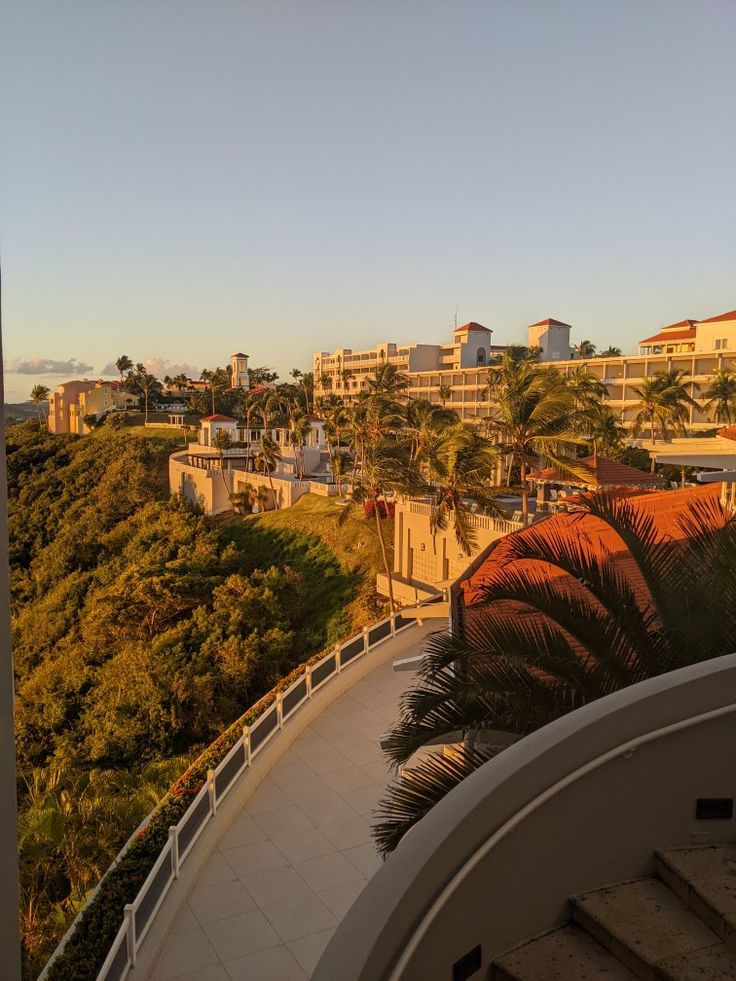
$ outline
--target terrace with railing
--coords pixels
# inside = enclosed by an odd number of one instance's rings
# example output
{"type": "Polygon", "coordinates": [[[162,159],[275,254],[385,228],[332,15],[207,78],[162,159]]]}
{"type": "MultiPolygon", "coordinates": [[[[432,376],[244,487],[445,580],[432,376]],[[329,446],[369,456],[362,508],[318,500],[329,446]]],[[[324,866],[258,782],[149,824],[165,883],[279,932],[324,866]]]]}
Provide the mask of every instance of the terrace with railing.
{"type": "MultiPolygon", "coordinates": [[[[377,866],[365,809],[374,803],[390,776],[380,754],[380,733],[397,714],[398,694],[411,676],[392,674],[392,660],[417,647],[429,629],[397,612],[330,651],[315,663],[304,665],[288,688],[276,692],[272,702],[242,734],[208,775],[179,821],[168,829],[168,838],[134,900],[121,911],[121,923],[98,975],[98,981],[122,981],[134,967],[137,975],[163,981],[179,976],[181,964],[195,972],[242,956],[253,958],[253,977],[259,977],[260,964],[286,964],[282,977],[307,978],[342,913],[377,866]],[[310,913],[293,909],[282,923],[277,901],[297,897],[310,913]],[[212,885],[211,861],[221,855],[224,869],[212,885]],[[254,807],[252,802],[264,794],[279,805],[272,814],[267,803],[254,807]],[[264,854],[271,857],[270,885],[263,882],[264,854]],[[221,840],[231,826],[237,828],[229,850],[221,840]],[[340,817],[330,839],[323,834],[335,814],[340,817]],[[241,853],[244,840],[257,843],[249,858],[241,853]],[[283,895],[276,884],[289,872],[289,887],[283,895]],[[350,692],[366,678],[362,701],[350,692]],[[198,905],[202,888],[208,897],[203,913],[198,905]],[[314,816],[312,821],[298,809],[297,801],[314,816]],[[326,798],[327,814],[319,816],[317,811],[326,798]],[[278,765],[286,766],[286,777],[279,778],[278,765]],[[223,911],[222,921],[213,916],[212,908],[223,911]],[[303,787],[305,780],[315,793],[311,796],[303,787]],[[253,825],[243,840],[244,824],[253,825]]],[[[74,924],[42,975],[42,980],[74,931],[74,924]]],[[[139,832],[139,828],[113,864],[118,864],[139,832]]]]}

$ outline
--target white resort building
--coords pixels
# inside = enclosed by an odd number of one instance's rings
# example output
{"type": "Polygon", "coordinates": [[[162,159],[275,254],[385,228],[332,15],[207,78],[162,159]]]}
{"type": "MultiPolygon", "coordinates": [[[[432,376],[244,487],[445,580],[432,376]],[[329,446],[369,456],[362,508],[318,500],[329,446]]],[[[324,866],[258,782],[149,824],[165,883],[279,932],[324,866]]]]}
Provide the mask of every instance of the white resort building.
{"type": "MultiPolygon", "coordinates": [[[[637,355],[573,359],[570,343],[571,326],[549,318],[527,328],[527,345],[541,348],[540,358],[567,373],[582,366],[606,385],[608,403],[626,426],[632,423],[640,397],[637,392],[645,377],[672,369],[686,371],[690,394],[699,405],[691,409],[690,426],[694,430],[712,428],[713,420],[703,407],[703,393],[715,371],[726,368],[736,369],[736,314],[735,310],[702,321],[686,320],[672,325],[641,341],[637,355]]],[[[393,364],[409,376],[409,395],[436,403],[443,402],[457,411],[463,420],[481,419],[489,415],[488,365],[505,347],[493,343],[491,329],[472,322],[454,330],[452,343],[441,345],[383,343],[370,350],[357,351],[347,348],[313,354],[313,367],[316,399],[333,391],[349,401],[359,394],[380,364],[393,364]]]]}
{"type": "Polygon", "coordinates": [[[203,508],[206,514],[215,515],[232,509],[230,495],[242,493],[247,485],[263,489],[266,509],[289,507],[305,494],[314,493],[324,496],[338,496],[338,487],[330,479],[329,461],[323,423],[314,417],[310,421],[310,431],[304,447],[296,447],[290,443],[290,431],[286,428],[272,428],[270,436],[280,449],[281,457],[272,473],[258,471],[258,453],[264,430],[257,427],[245,428],[232,418],[221,414],[201,418],[197,441],[172,454],[169,460],[169,483],[171,493],[178,493],[191,502],[203,508]],[[215,446],[218,432],[226,432],[230,438],[230,447],[221,451],[215,446]]]}

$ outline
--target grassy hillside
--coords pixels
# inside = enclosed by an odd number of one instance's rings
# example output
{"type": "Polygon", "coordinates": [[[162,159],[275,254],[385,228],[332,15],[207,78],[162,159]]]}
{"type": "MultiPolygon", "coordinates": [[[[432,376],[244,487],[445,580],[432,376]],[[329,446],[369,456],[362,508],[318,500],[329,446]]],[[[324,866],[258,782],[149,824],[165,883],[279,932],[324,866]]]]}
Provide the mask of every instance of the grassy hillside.
{"type": "MultiPolygon", "coordinates": [[[[310,494],[301,498],[294,507],[244,518],[230,517],[223,520],[223,533],[237,543],[247,557],[257,565],[265,561],[267,555],[277,556],[280,563],[311,563],[320,551],[326,549],[335,556],[343,569],[350,571],[351,592],[342,596],[336,619],[328,633],[330,642],[336,642],[376,620],[385,608],[385,602],[375,594],[376,573],[382,571],[381,552],[373,520],[365,518],[361,508],[352,508],[347,512],[332,499],[310,494]]],[[[332,606],[336,584],[329,579],[314,584],[317,595],[321,594],[324,606],[332,606]]],[[[386,542],[393,543],[393,522],[384,521],[386,542]]],[[[389,559],[393,555],[390,544],[389,559]]]]}
{"type": "Polygon", "coordinates": [[[373,591],[379,553],[374,526],[356,511],[338,526],[338,507],[328,499],[307,497],[291,510],[244,518],[209,519],[167,494],[167,458],[179,441],[162,431],[101,427],[89,437],[53,436],[29,422],[8,429],[9,520],[21,836],[22,910],[27,974],[36,972],[121,844],[188,760],[297,664],[351,634],[378,616],[382,608],[373,591]]]}

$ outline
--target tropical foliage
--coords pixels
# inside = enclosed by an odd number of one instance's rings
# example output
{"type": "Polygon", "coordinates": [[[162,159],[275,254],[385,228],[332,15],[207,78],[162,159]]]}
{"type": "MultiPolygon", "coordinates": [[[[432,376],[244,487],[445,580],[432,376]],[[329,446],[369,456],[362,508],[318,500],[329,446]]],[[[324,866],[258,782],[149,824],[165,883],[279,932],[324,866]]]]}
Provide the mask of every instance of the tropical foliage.
{"type": "MultiPolygon", "coordinates": [[[[462,637],[437,634],[427,645],[417,684],[404,695],[401,718],[384,741],[390,759],[403,774],[385,795],[375,829],[375,839],[383,853],[392,850],[409,828],[462,779],[497,752],[500,743],[529,732],[590,701],[649,677],[732,651],[736,627],[736,519],[727,516],[713,497],[693,504],[680,520],[685,538],[679,544],[658,534],[653,521],[624,499],[600,493],[587,503],[587,512],[609,527],[621,545],[615,552],[589,550],[584,537],[539,525],[507,539],[507,560],[485,588],[462,637]],[[455,743],[449,756],[437,751],[415,762],[414,754],[431,742],[455,743]],[[630,573],[620,574],[622,553],[630,573]]],[[[584,512],[572,522],[589,520],[584,512]]]]}

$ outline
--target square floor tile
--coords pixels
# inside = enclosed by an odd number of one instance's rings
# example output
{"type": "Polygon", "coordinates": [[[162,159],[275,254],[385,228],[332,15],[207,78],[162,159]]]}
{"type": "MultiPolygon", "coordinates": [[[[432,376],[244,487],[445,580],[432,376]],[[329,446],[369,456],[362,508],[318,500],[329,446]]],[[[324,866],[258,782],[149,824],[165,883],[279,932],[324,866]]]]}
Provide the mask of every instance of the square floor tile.
{"type": "Polygon", "coordinates": [[[261,814],[287,806],[291,803],[284,793],[282,789],[266,778],[261,784],[248,801],[245,808],[248,813],[252,815],[261,814]]]}
{"type": "Polygon", "coordinates": [[[336,822],[327,822],[321,826],[321,830],[335,846],[339,850],[369,843],[371,839],[371,825],[364,815],[354,815],[336,822]]]}
{"type": "Polygon", "coordinates": [[[222,850],[229,848],[251,843],[260,840],[264,840],[267,836],[261,827],[257,824],[252,816],[245,812],[241,812],[232,823],[221,839],[218,848],[222,850]]]}
{"type": "Polygon", "coordinates": [[[254,816],[254,820],[267,835],[270,839],[307,830],[313,828],[313,824],[297,805],[291,803],[286,807],[254,816]]]}
{"type": "Polygon", "coordinates": [[[288,942],[288,947],[308,976],[311,976],[334,933],[334,929],[330,929],[288,942]]]}
{"type": "Polygon", "coordinates": [[[242,878],[242,883],[254,900],[260,907],[269,906],[291,897],[310,893],[311,889],[303,878],[292,868],[283,868],[271,870],[242,878]]]}
{"type": "Polygon", "coordinates": [[[255,903],[238,878],[229,881],[195,888],[189,898],[189,904],[197,919],[202,925],[255,909],[255,903]]]}
{"type": "Polygon", "coordinates": [[[267,919],[259,909],[205,925],[204,929],[212,947],[221,961],[225,962],[268,947],[276,945],[280,942],[278,936],[267,919]]]}
{"type": "Polygon", "coordinates": [[[184,930],[190,929],[197,926],[198,922],[191,908],[187,904],[178,914],[171,929],[171,933],[175,933],[184,930]]]}
{"type": "Polygon", "coordinates": [[[342,794],[346,790],[358,789],[362,787],[373,785],[375,782],[369,775],[361,770],[356,764],[348,767],[330,772],[324,774],[323,779],[329,785],[333,792],[342,794]]]}
{"type": "Polygon", "coordinates": [[[313,890],[318,891],[329,887],[363,878],[362,873],[341,853],[338,852],[296,863],[294,867],[310,886],[313,890]]]}
{"type": "Polygon", "coordinates": [[[356,816],[357,812],[341,795],[333,794],[313,801],[305,802],[299,806],[316,826],[321,828],[325,823],[332,823],[356,816]]]}
{"type": "Polygon", "coordinates": [[[313,892],[305,896],[293,897],[263,910],[265,916],[284,941],[293,940],[331,928],[336,927],[338,921],[335,917],[313,892]]]}
{"type": "Polygon", "coordinates": [[[272,839],[275,845],[291,863],[326,854],[336,850],[335,846],[319,829],[312,827],[305,831],[272,839]]]}
{"type": "Polygon", "coordinates": [[[305,761],[315,774],[322,775],[328,772],[340,769],[350,765],[351,760],[339,750],[329,745],[327,749],[316,752],[305,757],[305,761]]]}
{"type": "Polygon", "coordinates": [[[211,855],[205,864],[197,879],[198,886],[202,886],[234,879],[236,877],[234,872],[221,853],[218,851],[211,855]]]}
{"type": "Polygon", "coordinates": [[[347,791],[342,795],[347,802],[359,813],[370,817],[372,813],[377,808],[379,801],[384,795],[384,788],[374,783],[372,786],[360,788],[352,791],[347,791]]]}
{"type": "Polygon", "coordinates": [[[226,963],[227,977],[233,981],[307,981],[308,976],[301,967],[296,959],[286,946],[277,946],[260,951],[226,963]]]}
{"type": "Polygon", "coordinates": [[[241,878],[245,876],[284,866],[288,864],[281,852],[268,839],[260,842],[254,842],[250,844],[228,849],[222,853],[235,876],[241,878]]]}
{"type": "Polygon", "coordinates": [[[218,965],[218,957],[202,927],[196,927],[187,931],[168,935],[151,975],[152,981],[168,981],[181,975],[218,965]]]}
{"type": "Polygon", "coordinates": [[[204,968],[183,974],[177,976],[176,981],[232,981],[224,966],[218,965],[204,968]]]}
{"type": "Polygon", "coordinates": [[[292,802],[300,805],[305,802],[315,800],[331,794],[332,790],[322,777],[318,775],[304,764],[301,777],[283,785],[283,790],[292,802]]]}

